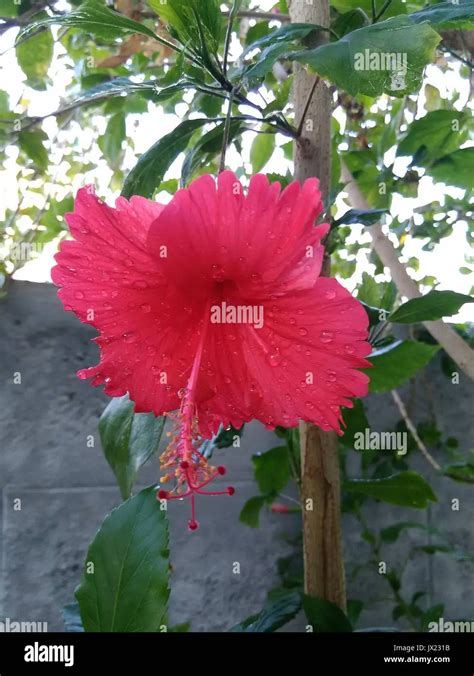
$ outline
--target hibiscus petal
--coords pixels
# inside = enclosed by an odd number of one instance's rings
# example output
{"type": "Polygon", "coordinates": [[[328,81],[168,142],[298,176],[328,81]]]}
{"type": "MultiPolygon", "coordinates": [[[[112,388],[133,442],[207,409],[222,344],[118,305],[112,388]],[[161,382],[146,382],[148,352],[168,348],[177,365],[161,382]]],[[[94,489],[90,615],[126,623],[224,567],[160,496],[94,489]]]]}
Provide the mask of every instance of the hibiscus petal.
{"type": "Polygon", "coordinates": [[[357,370],[371,365],[365,359],[372,347],[366,342],[368,318],[361,305],[334,279],[320,277],[312,289],[286,295],[264,304],[264,326],[259,329],[249,324],[214,326],[203,357],[208,371],[204,368],[201,376],[217,394],[200,407],[199,415],[201,428],[214,431],[216,421],[237,426],[256,417],[270,428],[279,425],[289,427],[297,425],[300,419],[315,423],[323,429],[340,431],[341,406],[352,407],[351,398],[367,395],[368,375],[357,370]]]}
{"type": "Polygon", "coordinates": [[[189,188],[178,191],[172,201],[152,224],[148,237],[149,248],[156,256],[165,275],[176,285],[190,293],[208,294],[217,281],[233,280],[243,294],[259,292],[264,296],[283,276],[287,286],[279,291],[289,290],[290,278],[287,272],[301,262],[300,268],[293,272],[292,288],[306,288],[313,285],[320,271],[323,250],[319,243],[327,231],[328,225],[313,227],[315,219],[322,209],[317,179],[308,179],[302,188],[296,181],[281,193],[279,183],[270,184],[265,176],[257,175],[251,178],[247,196],[236,176],[227,170],[219,175],[217,186],[211,177],[206,175],[193,182],[189,188]]]}
{"type": "Polygon", "coordinates": [[[107,206],[95,196],[93,189],[89,187],[78,191],[74,213],[66,216],[74,241],[63,241],[56,257],[57,265],[52,271],[52,279],[61,288],[58,293],[66,309],[74,312],[83,322],[91,324],[101,332],[95,340],[101,349],[100,362],[97,366],[78,372],[80,378],[93,378],[92,385],[105,384],[105,392],[114,397],[129,392],[136,405],[136,410],[153,411],[157,414],[179,407],[178,391],[186,385],[194,355],[197,338],[196,331],[205,308],[189,304],[164,278],[146,247],[147,232],[151,224],[163,210],[163,206],[140,197],[134,197],[128,202],[123,198],[118,198],[116,210],[107,206]]]}

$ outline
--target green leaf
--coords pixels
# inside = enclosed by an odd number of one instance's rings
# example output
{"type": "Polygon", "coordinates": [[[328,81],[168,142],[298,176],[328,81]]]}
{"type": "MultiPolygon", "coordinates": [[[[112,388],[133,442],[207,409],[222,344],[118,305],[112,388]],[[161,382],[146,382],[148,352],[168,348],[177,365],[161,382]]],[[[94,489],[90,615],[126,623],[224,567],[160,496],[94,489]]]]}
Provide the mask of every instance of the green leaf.
{"type": "Polygon", "coordinates": [[[258,133],[254,139],[250,151],[250,159],[252,166],[252,170],[254,174],[260,172],[272,156],[274,150],[275,138],[274,134],[258,133]]]}
{"type": "Polygon", "coordinates": [[[214,441],[216,448],[221,449],[226,448],[232,446],[236,436],[237,437],[241,438],[244,430],[244,425],[239,429],[234,428],[232,425],[227,428],[223,428],[218,432],[214,441]]]}
{"type": "Polygon", "coordinates": [[[443,317],[455,315],[464,304],[474,302],[474,298],[467,295],[451,291],[441,291],[433,290],[424,296],[410,300],[403,304],[388,317],[388,321],[395,323],[412,323],[437,320],[443,317]]]}
{"type": "Polygon", "coordinates": [[[259,519],[261,510],[269,500],[266,496],[256,496],[249,499],[244,505],[239,516],[239,520],[250,527],[255,528],[259,528],[259,519]]]}
{"type": "Polygon", "coordinates": [[[397,96],[417,91],[421,87],[423,68],[434,59],[434,51],[441,38],[428,24],[413,24],[407,16],[398,16],[388,20],[355,30],[337,41],[316,48],[288,54],[287,57],[309,66],[317,74],[330,80],[353,96],[359,93],[374,97],[386,93],[397,96]]]}
{"type": "Polygon", "coordinates": [[[333,30],[337,36],[342,37],[345,35],[370,23],[366,13],[359,7],[356,8],[349,11],[345,11],[344,13],[339,15],[332,25],[333,30]]]}
{"type": "Polygon", "coordinates": [[[187,623],[181,623],[173,626],[169,628],[169,631],[175,633],[185,633],[189,632],[191,627],[191,623],[189,622],[185,622],[187,623]]]}
{"type": "Polygon", "coordinates": [[[269,598],[261,612],[250,617],[232,628],[230,632],[255,632],[266,633],[273,632],[282,627],[297,615],[301,608],[301,596],[299,592],[294,590],[279,590],[278,593],[273,593],[269,598]]]}
{"type": "Polygon", "coordinates": [[[165,417],[157,417],[152,413],[140,413],[134,414],[134,404],[129,398],[127,394],[122,397],[112,398],[99,419],[99,430],[104,453],[116,477],[123,499],[129,498],[138,471],[156,451],[162,434],[165,422],[165,417]]]}
{"type": "Polygon", "coordinates": [[[474,167],[474,147],[470,146],[456,151],[439,159],[431,166],[427,172],[433,179],[451,185],[466,189],[472,189],[472,179],[474,167]]]}
{"type": "Polygon", "coordinates": [[[68,27],[74,27],[81,28],[87,32],[102,38],[113,38],[124,33],[140,33],[159,41],[164,41],[144,25],[108,8],[101,0],[86,0],[76,9],[69,13],[34,21],[21,30],[16,41],[22,41],[29,38],[43,28],[52,25],[64,25],[68,27]]]}
{"type": "Polygon", "coordinates": [[[417,371],[424,367],[440,349],[439,345],[429,345],[424,343],[412,341],[400,341],[373,353],[368,359],[373,364],[373,368],[365,370],[370,378],[369,391],[378,393],[388,391],[397,388],[415,375],[417,371]]]}
{"type": "Polygon", "coordinates": [[[244,77],[250,79],[264,77],[271,69],[281,55],[284,59],[286,54],[292,47],[292,42],[299,41],[309,37],[314,32],[327,29],[317,24],[301,23],[289,23],[271,32],[247,46],[242,56],[244,56],[258,48],[260,52],[250,64],[246,64],[243,73],[244,77]]]}
{"type": "Polygon", "coordinates": [[[166,619],[167,604],[169,595],[169,565],[168,532],[165,510],[161,510],[155,496],[156,490],[150,486],[123,503],[106,517],[89,548],[81,582],[76,591],[76,597],[80,607],[82,622],[86,632],[157,632],[166,619]]]}
{"type": "Polygon", "coordinates": [[[285,43],[276,43],[278,44],[267,46],[259,55],[254,64],[252,64],[244,71],[243,76],[247,79],[262,78],[271,71],[274,64],[281,57],[285,58],[285,56],[288,51],[288,45],[285,43]]]}
{"type": "Polygon", "coordinates": [[[203,47],[216,55],[219,46],[222,29],[222,15],[220,9],[220,4],[218,0],[165,0],[148,0],[148,3],[158,15],[162,19],[170,25],[171,33],[177,37],[184,45],[190,44],[194,49],[198,48],[202,53],[203,47]],[[204,37],[205,45],[201,44],[204,37]]]}
{"type": "Polygon", "coordinates": [[[26,130],[19,132],[18,136],[19,146],[33,162],[40,171],[45,171],[48,165],[48,153],[43,143],[48,138],[45,132],[39,128],[31,131],[26,130]]]}
{"type": "MultiPolygon", "coordinates": [[[[340,12],[347,13],[357,7],[362,12],[368,17],[372,15],[372,0],[332,0],[331,6],[336,8],[340,12]]],[[[387,18],[391,16],[395,16],[406,12],[406,5],[403,0],[393,0],[385,10],[383,17],[387,18]]],[[[385,4],[385,0],[375,0],[376,16],[381,10],[385,4]]]]}
{"type": "MultiPolygon", "coordinates": [[[[223,142],[223,134],[225,126],[224,121],[213,129],[206,133],[195,143],[187,154],[185,158],[181,172],[181,184],[186,185],[196,170],[203,166],[208,165],[213,158],[221,151],[223,142]]],[[[229,141],[235,138],[241,131],[243,126],[240,121],[232,120],[229,129],[229,141]]]]}
{"type": "Polygon", "coordinates": [[[381,541],[387,544],[390,544],[396,542],[403,531],[413,529],[419,529],[434,535],[439,535],[439,533],[436,529],[417,522],[409,522],[403,522],[397,523],[385,528],[381,529],[380,534],[381,541]]]}
{"type": "Polygon", "coordinates": [[[59,201],[53,198],[49,199],[48,209],[40,218],[40,223],[45,229],[36,231],[35,242],[45,244],[61,233],[66,230],[64,215],[66,212],[73,211],[74,207],[74,202],[73,197],[69,195],[64,199],[59,201]]]}
{"type": "Polygon", "coordinates": [[[53,55],[54,47],[54,41],[50,30],[46,29],[34,36],[28,43],[22,42],[16,46],[16,55],[19,66],[28,78],[27,84],[35,89],[46,90],[46,78],[53,55]]]}
{"type": "Polygon", "coordinates": [[[357,299],[374,309],[379,307],[381,296],[381,287],[372,276],[365,272],[362,275],[362,280],[357,290],[357,299]]]}
{"type": "Polygon", "coordinates": [[[347,599],[347,617],[352,627],[354,627],[357,623],[361,613],[364,608],[364,602],[360,600],[356,599],[347,599]]]}
{"type": "Polygon", "coordinates": [[[410,15],[411,19],[418,23],[426,21],[433,25],[440,27],[468,27],[474,25],[474,2],[471,0],[461,0],[458,2],[448,1],[430,5],[410,15]]]}
{"type": "Polygon", "coordinates": [[[216,449],[223,449],[234,445],[234,441],[242,436],[245,425],[244,425],[239,429],[237,429],[232,426],[225,428],[221,425],[220,429],[212,439],[204,441],[199,450],[202,455],[207,459],[211,457],[216,449]]]}
{"type": "MultiPolygon", "coordinates": [[[[159,92],[156,81],[147,81],[138,83],[126,77],[120,77],[98,84],[83,91],[65,107],[72,106],[83,105],[106,99],[124,95],[135,91],[140,92],[159,92]]],[[[175,86],[172,86],[161,91],[171,89],[170,95],[176,92],[175,86]]]]}
{"type": "Polygon", "coordinates": [[[272,31],[248,45],[244,51],[243,56],[257,48],[261,49],[270,45],[283,44],[287,47],[292,42],[296,40],[300,40],[305,38],[315,31],[320,30],[325,30],[320,25],[305,23],[288,23],[275,30],[272,31]]]}
{"type": "Polygon", "coordinates": [[[363,403],[360,399],[355,399],[353,408],[351,409],[344,410],[343,416],[346,427],[344,429],[344,433],[340,440],[345,446],[353,448],[355,435],[361,432],[365,433],[365,429],[371,429],[365,413],[363,403]]]}
{"type": "Polygon", "coordinates": [[[405,137],[400,142],[397,149],[397,156],[413,156],[413,164],[423,167],[429,166],[434,161],[441,157],[458,149],[468,136],[467,122],[470,118],[469,113],[452,110],[436,110],[428,113],[423,117],[412,122],[405,137]]]}
{"type": "Polygon", "coordinates": [[[388,213],[388,209],[374,209],[368,210],[350,209],[341,217],[334,221],[334,227],[343,224],[355,224],[372,225],[375,223],[380,222],[382,215],[388,213]]]}
{"type": "Polygon", "coordinates": [[[288,454],[288,450],[286,446],[278,446],[264,453],[252,456],[252,461],[254,466],[255,478],[262,494],[278,493],[284,489],[290,478],[290,468],[288,454]]]}
{"type": "Polygon", "coordinates": [[[459,482],[466,483],[474,483],[474,462],[455,462],[457,463],[452,463],[445,466],[442,469],[443,474],[459,482]]]}
{"type": "Polygon", "coordinates": [[[421,509],[427,507],[430,501],[436,502],[437,499],[431,487],[422,476],[413,471],[409,470],[379,479],[361,479],[347,480],[344,484],[344,489],[351,492],[361,493],[369,497],[400,506],[417,508],[421,509]]]}
{"type": "Polygon", "coordinates": [[[118,160],[121,156],[122,150],[122,144],[126,135],[126,129],[125,116],[121,111],[111,116],[109,119],[104,135],[100,136],[98,140],[98,144],[108,162],[113,166],[117,165],[118,160]]]}
{"type": "Polygon", "coordinates": [[[303,608],[309,623],[313,628],[313,632],[324,633],[336,632],[339,633],[345,633],[352,632],[352,627],[345,613],[335,604],[323,599],[311,597],[305,594],[303,597],[303,608]]]}
{"type": "Polygon", "coordinates": [[[186,120],[181,123],[171,132],[160,139],[148,150],[142,155],[133,169],[128,175],[123,186],[122,195],[128,198],[133,195],[141,195],[150,199],[154,192],[159,186],[167,170],[180,153],[185,150],[192,136],[196,130],[208,122],[207,118],[186,120]]]}

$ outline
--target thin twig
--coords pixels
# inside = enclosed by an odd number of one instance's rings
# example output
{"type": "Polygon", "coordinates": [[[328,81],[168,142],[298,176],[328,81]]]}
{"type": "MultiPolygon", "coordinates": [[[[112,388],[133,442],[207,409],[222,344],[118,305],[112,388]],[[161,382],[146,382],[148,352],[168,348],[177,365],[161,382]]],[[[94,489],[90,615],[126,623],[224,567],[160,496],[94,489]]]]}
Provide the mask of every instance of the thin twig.
{"type": "Polygon", "coordinates": [[[237,12],[238,5],[240,4],[240,0],[234,0],[232,8],[228,15],[228,21],[225,39],[224,47],[223,68],[223,73],[225,77],[227,75],[228,65],[228,60],[230,45],[231,38],[232,34],[233,22],[237,12]]]}
{"type": "Polygon", "coordinates": [[[375,0],[371,0],[371,5],[372,19],[372,23],[375,23],[376,21],[376,4],[375,0]]]}
{"type": "Polygon", "coordinates": [[[376,23],[383,15],[388,8],[391,3],[392,0],[386,0],[379,13],[377,14],[373,23],[376,23]]]}
{"type": "Polygon", "coordinates": [[[297,137],[300,137],[302,133],[303,127],[310,104],[317,86],[320,80],[320,76],[316,76],[312,87],[307,99],[302,115],[300,122],[297,128],[297,137]]]}
{"type": "Polygon", "coordinates": [[[396,404],[408,430],[410,431],[419,449],[424,457],[435,470],[440,471],[442,468],[432,456],[418,434],[415,425],[409,416],[405,406],[397,391],[392,389],[391,394],[393,399],[396,404]]]}
{"type": "Polygon", "coordinates": [[[443,45],[441,47],[443,51],[444,51],[453,57],[469,67],[472,71],[474,65],[471,61],[466,59],[443,45]]]}

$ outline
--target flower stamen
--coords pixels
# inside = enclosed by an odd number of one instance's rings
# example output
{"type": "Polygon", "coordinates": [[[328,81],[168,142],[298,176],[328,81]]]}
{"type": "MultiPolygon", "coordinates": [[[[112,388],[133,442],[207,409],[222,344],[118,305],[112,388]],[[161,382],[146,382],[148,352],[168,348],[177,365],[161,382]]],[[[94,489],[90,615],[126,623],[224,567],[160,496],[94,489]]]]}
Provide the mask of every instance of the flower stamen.
{"type": "Polygon", "coordinates": [[[189,529],[193,531],[199,527],[196,517],[195,498],[196,494],[212,496],[223,495],[234,495],[235,489],[230,486],[221,491],[203,491],[202,489],[216,478],[225,474],[226,470],[224,466],[215,467],[210,465],[207,460],[197,449],[200,438],[198,420],[196,412],[196,392],[199,372],[210,315],[210,302],[208,302],[203,319],[203,327],[187,386],[182,394],[181,410],[168,416],[175,421],[175,428],[169,435],[171,440],[168,446],[160,458],[162,468],[168,470],[160,480],[164,483],[175,477],[175,486],[171,491],[159,490],[156,499],[163,500],[181,499],[191,497],[191,518],[188,522],[189,529]]]}

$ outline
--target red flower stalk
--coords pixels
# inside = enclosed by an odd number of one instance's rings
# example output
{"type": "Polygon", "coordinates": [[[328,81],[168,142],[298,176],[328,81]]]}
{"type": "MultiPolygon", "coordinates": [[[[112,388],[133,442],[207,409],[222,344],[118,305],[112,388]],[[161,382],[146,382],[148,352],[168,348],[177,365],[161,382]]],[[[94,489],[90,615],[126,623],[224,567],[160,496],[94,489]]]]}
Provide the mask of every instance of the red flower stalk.
{"type": "Polygon", "coordinates": [[[284,191],[261,175],[252,177],[247,195],[232,171],[221,172],[216,183],[208,174],[194,181],[189,188],[178,191],[167,207],[137,196],[130,199],[118,198],[115,210],[97,199],[91,186],[78,191],[74,212],[66,217],[74,241],[63,241],[52,276],[65,308],[99,330],[100,364],[78,372],[80,378],[92,378],[92,385],[104,384],[105,393],[119,397],[128,392],[137,412],[170,413],[176,424],[170,443],[161,458],[165,473],[161,482],[176,480],[173,490],[158,492],[161,499],[190,496],[192,504],[191,530],[197,528],[194,500],[196,494],[233,494],[233,488],[211,493],[202,489],[224,470],[210,466],[198,450],[200,442],[216,433],[220,425],[238,427],[255,418],[271,429],[278,425],[291,428],[301,419],[340,433],[341,406],[352,407],[351,398],[367,394],[368,375],[356,370],[369,366],[370,345],[366,342],[368,318],[363,308],[335,279],[319,277],[324,250],[321,242],[330,227],[326,224],[313,225],[322,208],[317,178],[289,185],[284,191]]]}

